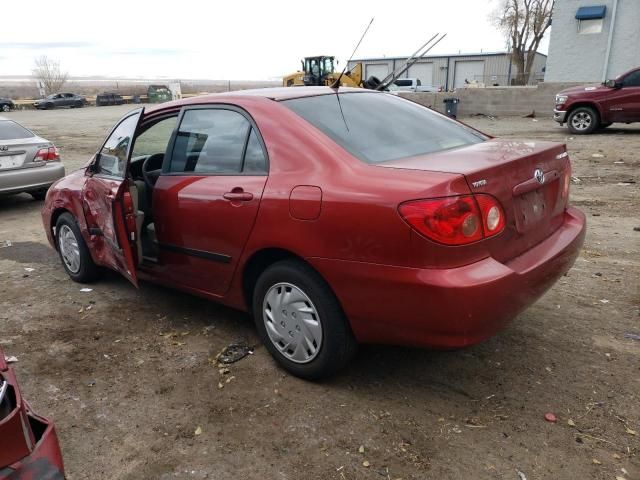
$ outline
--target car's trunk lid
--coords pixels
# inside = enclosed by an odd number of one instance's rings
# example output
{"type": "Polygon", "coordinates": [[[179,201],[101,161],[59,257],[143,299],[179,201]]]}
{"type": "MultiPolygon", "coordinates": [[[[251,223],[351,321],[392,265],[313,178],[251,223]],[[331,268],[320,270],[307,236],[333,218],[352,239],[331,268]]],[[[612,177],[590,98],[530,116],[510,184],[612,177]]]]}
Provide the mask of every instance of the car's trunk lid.
{"type": "Polygon", "coordinates": [[[471,192],[491,194],[500,201],[505,211],[506,219],[505,231],[488,241],[487,246],[496,260],[506,261],[527,250],[547,237],[560,226],[568,198],[563,195],[563,183],[570,172],[569,160],[564,144],[547,142],[493,139],[488,141],[461,148],[386,162],[378,165],[385,167],[457,173],[465,176],[471,192]],[[541,183],[540,172],[544,173],[544,179],[541,183]]]}
{"type": "Polygon", "coordinates": [[[52,144],[46,140],[36,136],[31,138],[4,140],[0,140],[0,171],[20,168],[33,167],[39,165],[39,162],[33,162],[35,156],[39,149],[48,147],[52,144]]]}

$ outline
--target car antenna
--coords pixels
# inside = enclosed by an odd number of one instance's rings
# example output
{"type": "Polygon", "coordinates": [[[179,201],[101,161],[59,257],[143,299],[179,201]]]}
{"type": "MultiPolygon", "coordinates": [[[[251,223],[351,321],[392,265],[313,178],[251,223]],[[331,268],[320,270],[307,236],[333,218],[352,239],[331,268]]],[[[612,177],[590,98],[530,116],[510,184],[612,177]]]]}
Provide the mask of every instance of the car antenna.
{"type": "Polygon", "coordinates": [[[342,77],[346,71],[350,62],[369,29],[374,20],[373,16],[361,37],[344,67],[344,68],[339,76],[330,87],[334,89],[338,89],[340,85],[340,81],[342,77]]]}
{"type": "Polygon", "coordinates": [[[375,90],[384,90],[415,63],[421,59],[443,39],[446,37],[447,33],[442,33],[444,34],[437,33],[417,51],[400,67],[394,71],[382,80],[375,90]],[[431,42],[438,36],[434,43],[431,42]]]}

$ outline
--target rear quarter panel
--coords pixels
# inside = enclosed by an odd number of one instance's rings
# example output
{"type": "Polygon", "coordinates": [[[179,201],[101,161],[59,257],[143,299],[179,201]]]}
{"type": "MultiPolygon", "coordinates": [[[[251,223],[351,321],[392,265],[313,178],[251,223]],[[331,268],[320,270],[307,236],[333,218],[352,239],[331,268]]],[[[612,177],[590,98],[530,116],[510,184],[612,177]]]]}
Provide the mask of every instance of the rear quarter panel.
{"type": "MultiPolygon", "coordinates": [[[[269,175],[254,228],[245,248],[235,276],[231,296],[241,291],[242,274],[244,267],[253,254],[265,248],[277,248],[287,250],[303,258],[324,258],[391,265],[409,265],[411,261],[410,247],[413,233],[398,213],[398,204],[408,200],[470,193],[462,175],[438,172],[420,172],[399,169],[392,172],[385,168],[366,164],[356,159],[315,128],[282,105],[270,100],[251,100],[235,102],[253,116],[264,139],[270,162],[269,175]],[[297,220],[290,215],[289,200],[293,188],[302,185],[318,186],[323,192],[319,218],[313,220],[297,220]]],[[[434,245],[434,248],[448,248],[434,245]]]]}

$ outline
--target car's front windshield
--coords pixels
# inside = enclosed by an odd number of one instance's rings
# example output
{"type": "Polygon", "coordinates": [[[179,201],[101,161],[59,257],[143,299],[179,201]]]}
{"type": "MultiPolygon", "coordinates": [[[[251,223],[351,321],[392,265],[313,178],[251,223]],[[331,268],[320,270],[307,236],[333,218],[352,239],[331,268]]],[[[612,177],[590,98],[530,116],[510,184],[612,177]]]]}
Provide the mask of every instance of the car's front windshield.
{"type": "Polygon", "coordinates": [[[390,94],[367,92],[332,94],[286,100],[281,103],[289,108],[320,130],[353,155],[366,163],[376,163],[435,152],[482,142],[488,138],[474,130],[447,118],[423,106],[390,94]]]}
{"type": "Polygon", "coordinates": [[[46,97],[48,99],[53,99],[57,97],[57,94],[51,94],[46,97]]]}

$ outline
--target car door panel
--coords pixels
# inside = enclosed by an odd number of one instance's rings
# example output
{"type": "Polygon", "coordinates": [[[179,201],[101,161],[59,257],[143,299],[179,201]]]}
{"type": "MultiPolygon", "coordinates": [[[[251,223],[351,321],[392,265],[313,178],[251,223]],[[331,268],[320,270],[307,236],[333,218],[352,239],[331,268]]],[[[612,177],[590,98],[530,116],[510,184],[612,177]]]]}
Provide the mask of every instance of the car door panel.
{"type": "Polygon", "coordinates": [[[153,216],[160,249],[159,261],[170,281],[215,295],[224,295],[228,290],[239,259],[255,222],[267,178],[267,163],[266,150],[256,125],[245,111],[229,105],[224,106],[188,107],[183,109],[165,156],[163,171],[155,186],[153,194],[153,216]]]}
{"type": "Polygon", "coordinates": [[[137,287],[135,230],[135,213],[126,175],[127,164],[130,158],[132,141],[144,111],[141,107],[125,116],[110,133],[100,153],[97,154],[87,171],[88,176],[83,189],[83,208],[89,233],[96,237],[93,253],[98,262],[119,272],[137,287]]]}
{"type": "Polygon", "coordinates": [[[203,176],[161,175],[156,184],[153,195],[154,218],[160,250],[160,263],[168,267],[166,271],[173,281],[189,287],[207,291],[220,296],[228,291],[234,271],[255,222],[267,177],[239,175],[203,176]]]}

